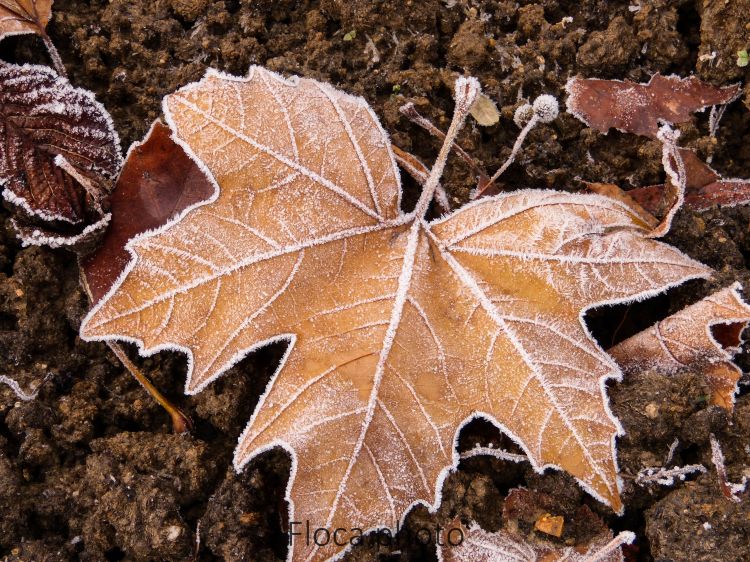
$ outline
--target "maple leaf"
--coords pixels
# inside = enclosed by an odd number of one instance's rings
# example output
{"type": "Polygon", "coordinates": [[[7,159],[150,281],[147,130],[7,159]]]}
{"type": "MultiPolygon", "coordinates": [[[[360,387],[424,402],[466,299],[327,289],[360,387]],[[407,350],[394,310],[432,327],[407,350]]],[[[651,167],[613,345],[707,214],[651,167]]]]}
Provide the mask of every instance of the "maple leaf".
{"type": "Polygon", "coordinates": [[[736,99],[741,92],[739,84],[723,87],[716,87],[706,83],[695,77],[683,78],[676,76],[663,76],[657,73],[645,84],[615,80],[571,78],[565,86],[569,95],[566,102],[567,110],[581,121],[603,133],[611,128],[656,139],[660,121],[675,124],[688,121],[692,113],[713,105],[726,104],[736,99]]]}
{"type": "MultiPolygon", "coordinates": [[[[109,115],[89,91],[73,87],[66,79],[58,76],[51,69],[42,66],[9,64],[0,61],[0,175],[3,198],[33,221],[47,223],[67,234],[79,232],[97,221],[104,226],[101,202],[109,190],[109,182],[119,170],[121,163],[119,140],[109,115]]],[[[39,240],[27,239],[32,244],[45,237],[39,234],[39,240]]]]}
{"type": "Polygon", "coordinates": [[[738,382],[742,373],[739,367],[730,360],[742,344],[741,334],[750,321],[750,306],[743,301],[739,292],[742,286],[736,283],[730,287],[721,290],[657,323],[651,327],[610,348],[608,352],[627,373],[646,368],[653,368],[667,373],[676,371],[689,365],[702,366],[711,392],[711,403],[732,411],[738,382]]]}
{"type": "Polygon", "coordinates": [[[32,33],[44,36],[46,35],[45,29],[51,17],[53,0],[0,0],[0,40],[7,36],[32,33]]]}
{"type": "MultiPolygon", "coordinates": [[[[665,244],[644,237],[649,228],[624,204],[601,196],[527,190],[485,198],[430,223],[423,218],[439,180],[451,142],[445,142],[413,213],[400,210],[401,186],[388,139],[367,103],[314,80],[284,78],[257,66],[244,79],[213,72],[164,99],[165,117],[177,140],[217,186],[213,197],[152,232],[140,234],[126,244],[133,259],[111,290],[85,318],[80,333],[85,340],[129,340],[137,343],[143,355],[170,348],[188,354],[187,394],[197,393],[251,351],[276,340],[291,343],[239,442],[234,462],[238,471],[253,457],[277,445],[286,448],[294,462],[287,493],[292,521],[306,521],[329,528],[394,526],[416,502],[437,507],[442,480],[458,460],[455,444],[459,430],[478,415],[492,421],[521,445],[537,471],[552,465],[568,471],[592,494],[620,511],[614,441],[620,427],[607,405],[604,381],[620,376],[616,365],[591,338],[582,319],[588,307],[646,297],[689,278],[707,276],[708,269],[665,244]]],[[[454,139],[479,89],[476,80],[458,79],[455,113],[447,138],[454,139]]],[[[339,554],[343,547],[330,543],[322,547],[296,540],[290,549],[290,560],[321,560],[339,554]]]]}

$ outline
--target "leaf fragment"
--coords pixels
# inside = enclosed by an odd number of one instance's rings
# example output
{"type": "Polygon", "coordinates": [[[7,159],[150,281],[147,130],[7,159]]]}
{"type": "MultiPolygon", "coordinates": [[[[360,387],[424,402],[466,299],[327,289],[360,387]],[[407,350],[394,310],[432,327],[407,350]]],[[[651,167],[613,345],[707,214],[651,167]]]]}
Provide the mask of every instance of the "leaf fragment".
{"type": "Polygon", "coordinates": [[[663,76],[658,73],[653,75],[648,83],[641,84],[628,81],[574,78],[570,79],[566,85],[568,96],[566,103],[568,111],[587,125],[603,133],[612,128],[625,132],[656,138],[660,122],[676,124],[688,121],[692,113],[710,106],[730,103],[738,97],[741,91],[739,84],[723,87],[716,87],[702,81],[694,76],[683,78],[676,76],[663,76]]]}
{"type": "Polygon", "coordinates": [[[500,113],[495,103],[487,96],[481,93],[471,107],[470,113],[480,126],[490,126],[494,125],[499,121],[500,113]]]}
{"type": "Polygon", "coordinates": [[[589,182],[585,182],[586,187],[589,191],[618,200],[631,208],[648,227],[653,229],[658,225],[659,221],[655,218],[653,214],[648,211],[632,196],[630,191],[624,191],[616,185],[607,183],[589,182]]]}
{"type": "Polygon", "coordinates": [[[44,229],[58,232],[62,237],[79,235],[85,228],[104,219],[103,207],[113,179],[121,165],[119,139],[108,113],[88,91],[74,87],[47,67],[31,65],[17,65],[0,62],[0,184],[3,198],[33,225],[42,225],[44,229]]]}
{"type": "Polygon", "coordinates": [[[653,368],[669,373],[691,365],[701,366],[711,391],[711,403],[732,411],[738,381],[742,374],[739,368],[731,359],[742,344],[741,334],[750,321],[750,306],[741,299],[739,282],[729,287],[721,290],[659,322],[650,328],[639,333],[610,348],[608,352],[627,373],[646,368],[653,368]]]}
{"type": "Polygon", "coordinates": [[[46,27],[51,17],[53,0],[0,0],[0,39],[13,35],[33,33],[44,36],[46,27]]]}
{"type": "MultiPolygon", "coordinates": [[[[604,380],[619,377],[619,369],[594,341],[580,320],[587,309],[600,304],[632,301],[710,271],[673,248],[650,239],[638,216],[623,204],[601,196],[530,190],[484,198],[433,222],[400,210],[401,188],[390,142],[365,101],[310,79],[287,79],[255,66],[244,79],[213,72],[164,99],[165,117],[178,142],[220,188],[213,199],[163,227],[134,236],[125,246],[135,256],[117,283],[85,318],[80,334],[87,340],[128,340],[137,342],[143,355],[174,348],[189,356],[186,392],[193,394],[204,388],[250,351],[274,341],[290,341],[289,349],[241,438],[233,461],[238,470],[255,456],[277,445],[285,448],[293,458],[293,474],[287,489],[292,519],[332,528],[356,526],[364,530],[395,525],[416,502],[436,508],[441,482],[459,458],[454,446],[457,433],[473,417],[485,416],[520,444],[536,471],[557,466],[571,473],[591,494],[620,511],[614,441],[621,428],[607,407],[604,380]]],[[[320,561],[340,554],[343,547],[293,542],[289,560],[320,561]]]]}

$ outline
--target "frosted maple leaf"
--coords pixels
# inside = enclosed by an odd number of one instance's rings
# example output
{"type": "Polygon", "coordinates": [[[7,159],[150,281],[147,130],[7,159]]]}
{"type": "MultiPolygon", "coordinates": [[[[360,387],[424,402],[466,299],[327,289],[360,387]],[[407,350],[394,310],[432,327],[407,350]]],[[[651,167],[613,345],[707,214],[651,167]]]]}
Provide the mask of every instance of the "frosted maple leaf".
{"type": "MultiPolygon", "coordinates": [[[[591,306],[641,299],[690,278],[706,276],[708,269],[666,245],[644,237],[649,228],[628,206],[604,197],[528,189],[485,198],[432,222],[424,218],[443,170],[448,151],[480,88],[474,79],[458,79],[455,116],[414,211],[401,211],[401,188],[388,137],[365,101],[310,79],[288,79],[254,66],[244,79],[213,72],[165,99],[164,112],[174,135],[216,185],[215,196],[153,232],[137,236],[126,245],[133,258],[121,277],[86,317],[80,333],[86,340],[127,340],[137,343],[143,355],[170,348],[189,355],[186,393],[197,393],[251,351],[275,341],[289,341],[288,349],[241,438],[233,459],[237,471],[261,452],[280,445],[291,454],[293,468],[287,491],[291,520],[327,528],[393,528],[417,502],[436,510],[444,477],[459,463],[455,442],[462,427],[476,416],[488,419],[519,443],[538,472],[552,465],[570,472],[588,492],[617,510],[621,509],[614,445],[621,427],[608,408],[605,381],[621,376],[617,366],[590,336],[582,317],[591,306]]],[[[321,560],[341,555],[344,546],[293,541],[289,560],[321,560]]]]}

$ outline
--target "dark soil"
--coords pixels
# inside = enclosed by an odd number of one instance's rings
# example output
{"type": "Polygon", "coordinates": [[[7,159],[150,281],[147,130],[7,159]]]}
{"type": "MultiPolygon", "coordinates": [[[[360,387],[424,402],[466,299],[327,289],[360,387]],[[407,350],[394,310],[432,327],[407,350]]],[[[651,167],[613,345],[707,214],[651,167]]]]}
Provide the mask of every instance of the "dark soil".
{"type": "MultiPolygon", "coordinates": [[[[750,47],[750,0],[528,1],[480,0],[57,0],[49,30],[75,85],[91,89],[112,114],[125,147],[142,136],[159,113],[161,97],[200,77],[208,65],[242,75],[251,63],[323,80],[368,99],[396,144],[429,162],[439,148],[437,142],[400,115],[397,107],[409,101],[438,125],[446,128],[452,108],[451,87],[458,73],[473,73],[502,110],[501,122],[487,129],[470,124],[461,135],[461,145],[492,170],[505,159],[518,132],[511,115],[523,99],[550,92],[562,100],[564,83],[573,75],[646,81],[655,72],[697,75],[720,86],[748,78],[748,69],[736,66],[736,51],[750,47]]],[[[183,396],[185,358],[164,353],[138,363],[196,423],[191,435],[172,435],[168,417],[102,345],[81,343],[76,331],[88,304],[78,284],[75,256],[64,251],[19,247],[5,211],[0,208],[0,371],[41,392],[35,401],[21,402],[8,387],[0,384],[0,554],[6,561],[119,560],[283,560],[286,551],[284,491],[291,463],[281,450],[258,457],[239,476],[231,470],[231,452],[283,350],[278,346],[253,354],[197,397],[183,396]]],[[[635,530],[638,542],[626,552],[630,560],[750,561],[750,496],[735,504],[722,496],[710,458],[709,433],[715,433],[724,448],[731,482],[750,475],[750,393],[739,396],[733,417],[707,404],[707,389],[699,373],[686,370],[673,377],[646,371],[610,387],[613,409],[629,433],[618,442],[626,512],[621,518],[585,494],[568,475],[553,471],[540,476],[526,467],[486,457],[468,459],[445,482],[442,508],[434,515],[419,507],[406,519],[408,528],[451,521],[456,516],[495,531],[503,524],[503,504],[510,489],[523,485],[544,495],[544,504],[570,521],[561,540],[573,543],[590,535],[583,521],[600,518],[614,530],[635,530]],[[673,464],[703,463],[709,472],[672,487],[635,485],[634,476],[644,467],[661,465],[674,439],[679,439],[673,464]]],[[[519,159],[502,179],[502,188],[539,187],[578,191],[581,180],[613,182],[625,187],[662,182],[659,146],[650,140],[613,132],[604,137],[563,112],[557,120],[532,132],[519,159]]],[[[750,282],[750,210],[739,208],[680,214],[667,240],[718,271],[712,281],[694,283],[646,303],[591,313],[591,325],[605,346],[733,281],[750,282]]],[[[705,113],[683,128],[683,139],[729,177],[750,177],[750,111],[737,101],[725,114],[716,143],[708,135],[705,113]]],[[[437,560],[431,548],[372,547],[350,555],[347,560],[437,560]]],[[[42,44],[33,37],[13,37],[0,45],[0,56],[6,60],[46,62],[42,44]]],[[[443,180],[456,203],[464,203],[472,186],[472,174],[456,159],[443,180]]],[[[477,421],[464,430],[460,447],[504,442],[491,428],[477,421]]],[[[405,205],[413,204],[417,189],[409,183],[405,205]]],[[[748,370],[750,358],[747,347],[738,362],[748,370]]]]}

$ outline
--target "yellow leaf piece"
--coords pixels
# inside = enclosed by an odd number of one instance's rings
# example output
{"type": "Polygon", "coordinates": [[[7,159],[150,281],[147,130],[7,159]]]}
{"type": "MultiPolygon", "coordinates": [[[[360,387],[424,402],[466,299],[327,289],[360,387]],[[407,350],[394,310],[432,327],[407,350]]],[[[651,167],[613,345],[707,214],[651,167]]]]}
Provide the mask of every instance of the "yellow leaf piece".
{"type": "Polygon", "coordinates": [[[743,301],[738,291],[742,288],[738,282],[730,287],[721,290],[659,322],[650,328],[631,337],[607,350],[626,372],[647,368],[652,368],[667,372],[673,372],[692,365],[701,368],[711,390],[711,403],[732,411],[734,404],[734,398],[742,371],[731,361],[742,342],[741,335],[750,320],[750,306],[743,301]]]}
{"type": "Polygon", "coordinates": [[[488,97],[486,95],[480,94],[474,103],[471,107],[470,113],[480,126],[491,126],[495,124],[499,121],[500,114],[494,102],[488,97]]]}
{"type": "Polygon", "coordinates": [[[543,514],[535,523],[534,528],[538,531],[552,536],[559,537],[562,535],[564,524],[564,516],[554,516],[550,514],[543,514]]]}
{"type": "MultiPolygon", "coordinates": [[[[706,276],[710,270],[667,245],[644,237],[649,230],[628,206],[606,197],[529,189],[482,199],[435,221],[400,210],[401,187],[389,140],[366,101],[312,80],[283,77],[255,66],[244,79],[213,72],[165,99],[164,112],[174,135],[217,185],[214,197],[156,231],[137,236],[126,245],[134,257],[122,277],[86,318],[80,332],[85,339],[135,341],[144,355],[171,348],[189,356],[186,393],[197,393],[251,351],[274,341],[289,341],[289,348],[239,441],[234,462],[238,471],[255,455],[281,445],[294,460],[287,492],[291,519],[327,529],[394,527],[417,502],[437,509],[443,478],[459,463],[455,444],[460,429],[473,418],[485,417],[518,442],[537,471],[553,466],[568,471],[595,497],[621,511],[614,444],[621,427],[608,408],[604,381],[621,376],[618,367],[590,336],[582,319],[588,307],[643,298],[691,278],[706,276]]],[[[344,548],[330,542],[320,545],[295,538],[288,560],[320,561],[339,555],[344,548]]],[[[435,187],[441,168],[437,164],[426,183],[435,187]]]]}

